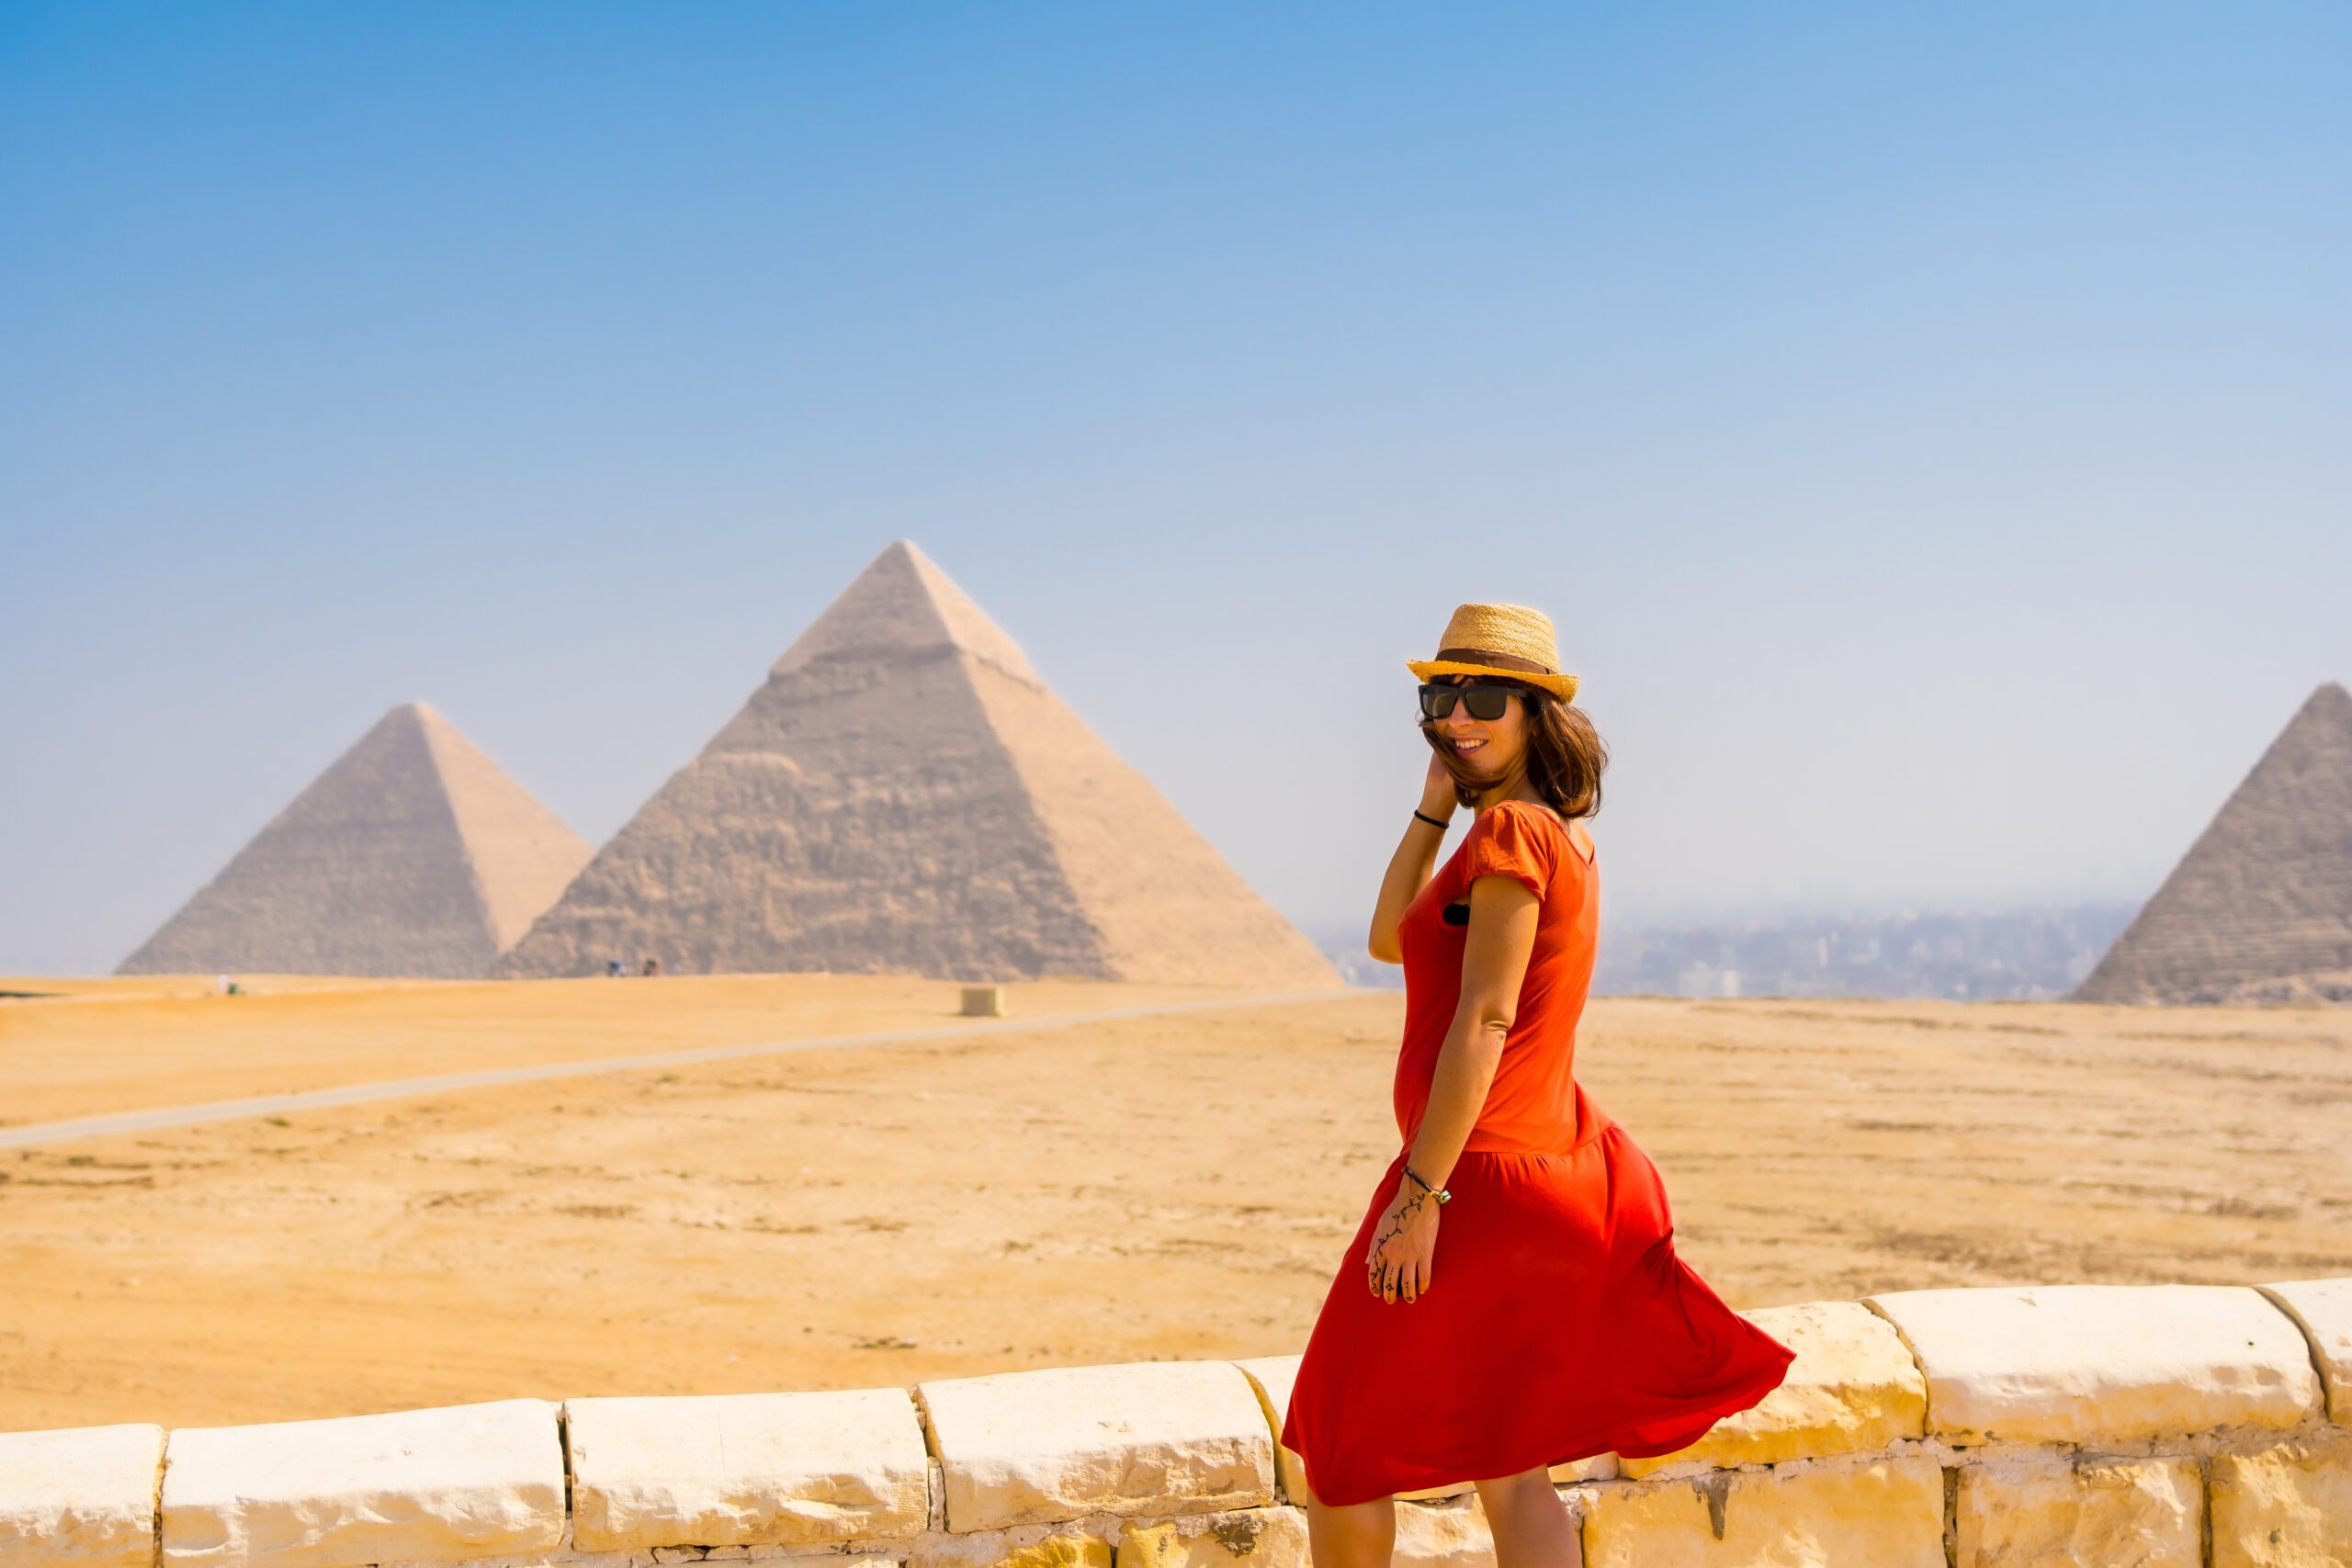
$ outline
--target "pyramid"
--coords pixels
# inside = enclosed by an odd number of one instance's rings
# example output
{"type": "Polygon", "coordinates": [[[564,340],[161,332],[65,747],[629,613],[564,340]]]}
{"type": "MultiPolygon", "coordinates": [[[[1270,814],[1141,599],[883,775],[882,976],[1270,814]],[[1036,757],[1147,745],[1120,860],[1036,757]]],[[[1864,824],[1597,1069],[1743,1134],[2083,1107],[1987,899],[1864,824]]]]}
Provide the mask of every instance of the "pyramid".
{"type": "Polygon", "coordinates": [[[429,706],[414,702],[394,707],[297,797],[117,971],[121,974],[246,972],[480,978],[591,857],[589,847],[429,706]]]}
{"type": "Polygon", "coordinates": [[[772,972],[903,973],[976,981],[1056,976],[1308,987],[1340,985],[1338,975],[1304,937],[1250,888],[1144,777],[1115,756],[1042,682],[1018,646],[909,540],[888,546],[780,657],[741,711],[635,815],[500,964],[499,973],[519,976],[580,976],[654,957],[665,973],[772,972]]]}
{"type": "Polygon", "coordinates": [[[2099,1002],[2193,1002],[2243,1004],[2316,1000],[2352,1001],[2352,694],[2331,682],[2313,692],[2167,878],[2075,993],[2077,999],[2099,1002]]]}

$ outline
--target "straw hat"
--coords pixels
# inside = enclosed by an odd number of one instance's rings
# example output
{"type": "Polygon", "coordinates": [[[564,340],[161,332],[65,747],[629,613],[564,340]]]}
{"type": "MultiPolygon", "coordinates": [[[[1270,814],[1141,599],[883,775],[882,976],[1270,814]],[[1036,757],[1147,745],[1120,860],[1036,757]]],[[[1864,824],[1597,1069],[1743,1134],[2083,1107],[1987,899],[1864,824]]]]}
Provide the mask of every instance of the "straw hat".
{"type": "Polygon", "coordinates": [[[1488,674],[1507,676],[1545,688],[1563,702],[1572,701],[1578,685],[1578,676],[1560,671],[1553,622],[1543,613],[1530,607],[1505,604],[1474,603],[1458,605],[1448,623],[1434,660],[1407,661],[1407,668],[1423,682],[1440,673],[1488,674]]]}

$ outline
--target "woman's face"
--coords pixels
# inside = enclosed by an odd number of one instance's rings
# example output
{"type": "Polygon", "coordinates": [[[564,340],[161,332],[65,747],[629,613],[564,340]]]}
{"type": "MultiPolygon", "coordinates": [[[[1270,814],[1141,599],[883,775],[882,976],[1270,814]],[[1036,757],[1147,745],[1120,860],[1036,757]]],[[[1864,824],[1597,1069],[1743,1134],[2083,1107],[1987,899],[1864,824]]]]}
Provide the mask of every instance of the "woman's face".
{"type": "MultiPolygon", "coordinates": [[[[1466,704],[1458,700],[1446,717],[1433,721],[1436,733],[1476,775],[1489,780],[1504,778],[1520,761],[1525,748],[1527,714],[1524,696],[1513,688],[1503,716],[1489,722],[1472,717],[1466,704]]],[[[1459,686],[1482,681],[1481,677],[1449,674],[1433,677],[1434,682],[1459,686]]]]}

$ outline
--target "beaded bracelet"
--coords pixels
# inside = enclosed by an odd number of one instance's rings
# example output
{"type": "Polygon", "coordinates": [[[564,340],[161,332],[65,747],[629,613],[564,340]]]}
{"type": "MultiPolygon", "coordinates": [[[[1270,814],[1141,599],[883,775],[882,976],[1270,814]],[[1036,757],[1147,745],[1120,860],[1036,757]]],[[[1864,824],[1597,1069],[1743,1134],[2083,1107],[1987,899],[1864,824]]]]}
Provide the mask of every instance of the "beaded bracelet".
{"type": "Polygon", "coordinates": [[[1450,1191],[1433,1187],[1408,1164],[1403,1167],[1406,1175],[1424,1189],[1442,1206],[1450,1201],[1450,1191]]]}

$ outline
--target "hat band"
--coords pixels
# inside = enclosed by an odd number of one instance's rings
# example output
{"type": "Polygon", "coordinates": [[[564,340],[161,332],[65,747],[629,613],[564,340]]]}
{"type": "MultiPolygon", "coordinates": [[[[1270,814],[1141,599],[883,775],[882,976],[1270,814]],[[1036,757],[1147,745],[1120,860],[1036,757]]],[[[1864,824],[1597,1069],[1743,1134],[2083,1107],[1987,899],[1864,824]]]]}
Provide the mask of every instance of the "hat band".
{"type": "Polygon", "coordinates": [[[1518,656],[1476,649],[1459,648],[1440,649],[1433,662],[1485,663],[1502,668],[1555,676],[1557,671],[1542,663],[1518,656]]]}

